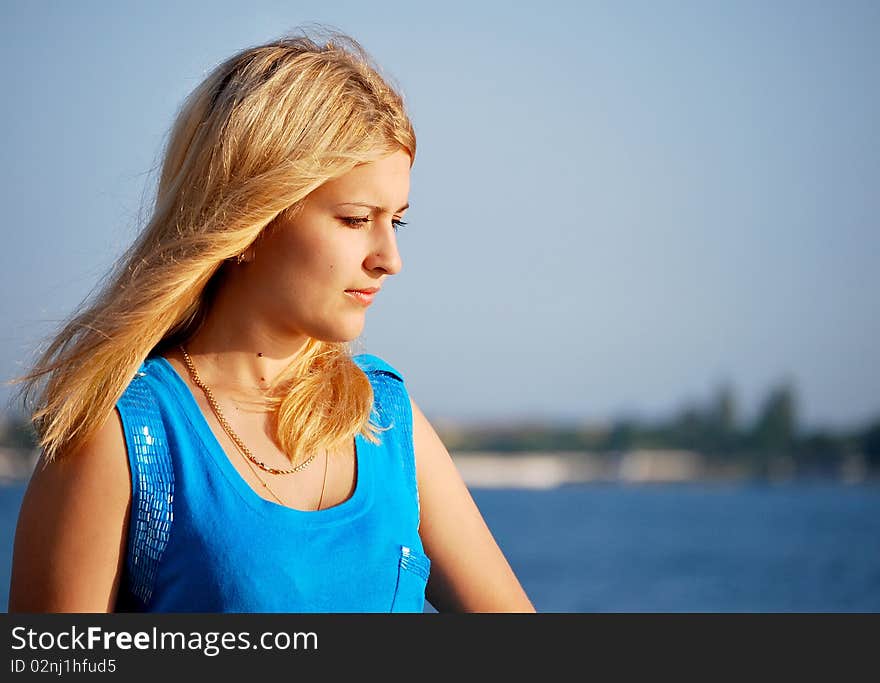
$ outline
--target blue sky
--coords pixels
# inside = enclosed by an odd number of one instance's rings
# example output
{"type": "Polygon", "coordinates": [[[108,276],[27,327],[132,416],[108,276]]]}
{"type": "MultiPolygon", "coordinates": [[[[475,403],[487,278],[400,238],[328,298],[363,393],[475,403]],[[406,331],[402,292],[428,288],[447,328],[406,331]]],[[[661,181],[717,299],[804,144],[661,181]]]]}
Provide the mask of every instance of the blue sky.
{"type": "Polygon", "coordinates": [[[2,125],[6,158],[0,184],[5,211],[0,282],[4,292],[0,338],[0,376],[11,377],[31,358],[35,344],[84,298],[134,237],[167,131],[183,98],[217,63],[241,48],[274,38],[307,22],[327,23],[358,38],[404,93],[419,138],[407,221],[398,238],[405,265],[370,310],[360,349],[379,354],[402,371],[417,402],[432,419],[569,419],[595,423],[623,415],[659,418],[711,397],[720,382],[732,384],[747,420],[771,386],[786,380],[796,385],[804,425],[850,427],[880,414],[880,317],[878,309],[880,234],[880,4],[869,2],[736,2],[470,3],[198,2],[7,2],[0,3],[0,53],[6,66],[2,125]]]}

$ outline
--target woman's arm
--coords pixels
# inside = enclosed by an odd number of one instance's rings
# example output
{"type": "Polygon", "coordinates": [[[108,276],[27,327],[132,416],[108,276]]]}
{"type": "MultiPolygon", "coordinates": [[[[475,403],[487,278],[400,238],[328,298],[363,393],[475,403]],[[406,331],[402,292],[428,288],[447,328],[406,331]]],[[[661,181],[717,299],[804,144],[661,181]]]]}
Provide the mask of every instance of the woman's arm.
{"type": "Polygon", "coordinates": [[[428,600],[439,612],[535,612],[534,608],[488,528],[442,441],[416,404],[412,399],[413,433],[421,513],[420,534],[426,552],[431,560],[431,571],[426,593],[428,600]]]}
{"type": "Polygon", "coordinates": [[[12,574],[9,598],[9,612],[107,612],[113,610],[124,560],[131,489],[126,448],[120,418],[115,410],[95,436],[72,452],[62,454],[45,468],[41,457],[31,478],[23,499],[15,535],[12,574]]]}

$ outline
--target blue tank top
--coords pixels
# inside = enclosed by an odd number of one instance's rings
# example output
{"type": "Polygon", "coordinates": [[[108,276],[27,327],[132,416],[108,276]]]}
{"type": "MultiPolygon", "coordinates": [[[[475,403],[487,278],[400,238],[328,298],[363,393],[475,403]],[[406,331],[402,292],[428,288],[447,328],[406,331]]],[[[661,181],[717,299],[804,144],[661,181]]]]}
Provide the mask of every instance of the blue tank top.
{"type": "Polygon", "coordinates": [[[422,612],[430,566],[419,536],[419,509],[412,436],[412,412],[402,375],[377,356],[362,354],[353,358],[370,380],[374,394],[373,423],[390,429],[379,434],[380,446],[356,435],[357,479],[354,494],[341,504],[318,511],[295,510],[260,497],[227,458],[186,383],[164,357],[152,357],[144,363],[116,404],[123,425],[132,479],[132,494],[126,559],[116,606],[117,611],[183,612],[422,612]]]}

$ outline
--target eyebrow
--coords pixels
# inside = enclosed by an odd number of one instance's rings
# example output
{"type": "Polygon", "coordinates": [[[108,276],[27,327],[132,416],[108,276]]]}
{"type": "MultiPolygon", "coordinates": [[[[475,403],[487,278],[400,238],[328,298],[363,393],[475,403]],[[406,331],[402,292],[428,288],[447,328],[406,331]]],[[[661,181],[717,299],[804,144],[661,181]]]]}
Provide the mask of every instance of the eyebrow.
{"type": "MultiPolygon", "coordinates": [[[[346,202],[344,203],[337,204],[337,206],[358,206],[372,209],[378,211],[382,211],[384,210],[380,207],[366,203],[356,202],[346,202]]],[[[409,202],[399,209],[394,213],[399,213],[409,208],[409,202]]]]}

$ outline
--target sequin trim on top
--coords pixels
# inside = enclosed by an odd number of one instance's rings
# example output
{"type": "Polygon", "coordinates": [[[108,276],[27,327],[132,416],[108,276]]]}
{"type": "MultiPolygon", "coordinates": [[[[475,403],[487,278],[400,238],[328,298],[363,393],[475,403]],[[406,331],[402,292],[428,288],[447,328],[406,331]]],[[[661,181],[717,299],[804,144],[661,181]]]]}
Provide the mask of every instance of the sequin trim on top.
{"type": "Polygon", "coordinates": [[[129,590],[147,607],[152,597],[158,566],[168,543],[173,519],[174,475],[165,431],[159,410],[152,393],[143,378],[145,374],[143,365],[117,403],[122,418],[132,475],[133,490],[127,562],[129,577],[129,590]]]}
{"type": "Polygon", "coordinates": [[[380,394],[382,404],[380,418],[386,414],[390,416],[398,415],[402,424],[394,425],[393,416],[388,422],[380,421],[381,426],[386,427],[390,425],[399,428],[399,438],[402,448],[403,460],[402,464],[409,489],[416,503],[417,513],[420,517],[420,506],[415,464],[412,429],[412,409],[402,376],[388,364],[378,358],[369,357],[364,363],[364,371],[372,374],[380,394]]]}
{"type": "Polygon", "coordinates": [[[414,553],[408,546],[401,546],[401,554],[399,562],[399,566],[404,569],[415,572],[426,581],[428,580],[430,571],[430,560],[426,555],[414,553]]]}

